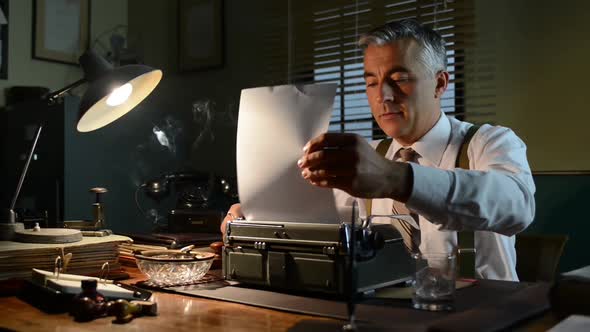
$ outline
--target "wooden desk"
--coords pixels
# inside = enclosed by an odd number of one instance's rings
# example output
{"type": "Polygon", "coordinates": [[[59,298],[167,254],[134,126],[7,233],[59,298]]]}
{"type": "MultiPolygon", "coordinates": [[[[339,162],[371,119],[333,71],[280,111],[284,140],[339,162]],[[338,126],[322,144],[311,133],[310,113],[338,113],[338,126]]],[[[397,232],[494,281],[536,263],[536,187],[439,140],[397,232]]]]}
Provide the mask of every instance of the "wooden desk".
{"type": "MultiPolygon", "coordinates": [[[[114,317],[106,317],[83,323],[75,322],[72,317],[67,314],[47,314],[14,296],[0,298],[0,328],[21,331],[122,331],[205,331],[209,332],[222,331],[286,331],[302,320],[309,319],[329,321],[336,321],[330,319],[283,312],[239,304],[161,292],[154,292],[153,299],[158,303],[159,315],[155,317],[140,317],[127,324],[121,325],[111,323],[114,317]]],[[[545,315],[517,328],[518,331],[545,331],[557,322],[549,315],[545,315]]],[[[135,269],[127,270],[133,278],[125,281],[125,283],[133,283],[146,279],[135,269]]]]}
{"type": "MultiPolygon", "coordinates": [[[[71,331],[139,331],[143,332],[154,331],[205,331],[209,332],[222,331],[286,331],[302,319],[309,319],[313,317],[238,304],[160,292],[154,292],[152,299],[157,302],[159,315],[155,317],[140,317],[129,323],[121,325],[112,323],[113,317],[107,317],[94,320],[90,322],[79,323],[66,313],[62,314],[47,314],[23,301],[15,296],[5,297],[0,297],[0,329],[4,328],[19,331],[58,331],[62,332],[71,331]]],[[[123,282],[131,284],[146,279],[135,269],[127,269],[133,278],[123,282]]]]}

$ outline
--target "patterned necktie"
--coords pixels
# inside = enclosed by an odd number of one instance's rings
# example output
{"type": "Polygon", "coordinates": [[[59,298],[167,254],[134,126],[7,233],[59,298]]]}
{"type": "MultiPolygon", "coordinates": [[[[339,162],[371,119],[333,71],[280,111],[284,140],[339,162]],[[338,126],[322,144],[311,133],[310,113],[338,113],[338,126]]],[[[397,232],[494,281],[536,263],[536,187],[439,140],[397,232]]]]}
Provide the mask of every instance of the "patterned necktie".
{"type": "MultiPolygon", "coordinates": [[[[409,252],[416,253],[419,251],[420,237],[420,231],[416,229],[406,221],[398,219],[395,219],[394,225],[402,235],[405,245],[409,252]]],[[[410,215],[418,225],[419,222],[418,215],[409,211],[404,203],[393,200],[392,213],[395,214],[401,214],[410,215]]],[[[418,155],[412,148],[401,148],[398,152],[402,162],[416,162],[418,155]]]]}

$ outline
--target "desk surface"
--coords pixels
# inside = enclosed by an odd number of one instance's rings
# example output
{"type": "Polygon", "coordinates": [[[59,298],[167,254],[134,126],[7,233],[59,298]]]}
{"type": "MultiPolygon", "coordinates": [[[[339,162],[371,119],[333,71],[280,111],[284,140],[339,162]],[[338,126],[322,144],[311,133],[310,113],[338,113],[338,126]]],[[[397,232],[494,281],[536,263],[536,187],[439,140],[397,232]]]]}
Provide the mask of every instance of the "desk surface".
{"type": "MultiPolygon", "coordinates": [[[[15,296],[5,297],[0,297],[0,327],[18,331],[112,331],[205,331],[209,332],[220,331],[286,331],[298,322],[304,319],[308,319],[312,317],[227,302],[199,298],[161,292],[154,292],[152,299],[157,302],[159,315],[155,317],[143,317],[135,319],[129,323],[121,325],[111,323],[114,317],[106,317],[83,323],[76,322],[67,313],[61,314],[47,314],[32,306],[15,296]]],[[[135,269],[126,270],[133,278],[123,282],[130,284],[147,279],[135,269]]]]}
{"type": "MultiPolygon", "coordinates": [[[[0,298],[0,328],[21,331],[101,331],[105,330],[114,331],[192,331],[286,331],[301,321],[308,319],[331,321],[335,320],[254,307],[245,305],[160,292],[154,292],[153,299],[158,303],[159,315],[155,317],[143,317],[135,319],[131,322],[123,325],[113,324],[111,316],[84,323],[77,323],[67,314],[47,314],[43,312],[14,296],[0,298]]],[[[545,331],[556,323],[549,314],[532,321],[521,327],[519,331],[545,331]]],[[[144,276],[140,274],[134,269],[127,270],[133,278],[124,282],[129,283],[145,280],[144,276]]]]}

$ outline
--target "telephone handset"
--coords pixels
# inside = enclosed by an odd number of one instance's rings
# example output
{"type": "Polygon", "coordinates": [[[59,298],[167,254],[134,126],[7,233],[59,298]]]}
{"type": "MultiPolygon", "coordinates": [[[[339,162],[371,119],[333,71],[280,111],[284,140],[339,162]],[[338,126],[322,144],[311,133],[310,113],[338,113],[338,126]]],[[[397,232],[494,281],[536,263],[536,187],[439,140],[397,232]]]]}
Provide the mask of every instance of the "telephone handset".
{"type": "Polygon", "coordinates": [[[145,182],[138,187],[135,193],[135,199],[138,208],[147,219],[155,218],[154,224],[170,232],[177,232],[217,233],[225,212],[230,206],[238,201],[237,182],[235,178],[222,178],[211,173],[203,172],[173,172],[164,174],[154,179],[145,182]],[[141,207],[137,196],[140,189],[147,196],[159,203],[173,192],[176,199],[176,205],[168,212],[167,225],[159,224],[159,213],[147,215],[141,207]]]}
{"type": "Polygon", "coordinates": [[[168,173],[163,175],[158,178],[144,182],[141,186],[144,190],[147,196],[157,201],[158,201],[169,195],[171,186],[173,184],[177,185],[181,184],[185,184],[208,185],[211,181],[212,176],[208,173],[196,172],[175,172],[173,173],[168,173]]]}

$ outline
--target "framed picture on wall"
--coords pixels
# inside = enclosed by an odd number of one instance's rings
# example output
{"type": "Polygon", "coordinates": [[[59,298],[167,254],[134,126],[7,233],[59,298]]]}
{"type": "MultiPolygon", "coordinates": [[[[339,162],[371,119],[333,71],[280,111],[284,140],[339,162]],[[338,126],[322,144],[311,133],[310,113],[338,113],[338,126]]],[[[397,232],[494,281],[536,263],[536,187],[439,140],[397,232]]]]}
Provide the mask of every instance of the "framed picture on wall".
{"type": "Polygon", "coordinates": [[[79,56],[89,47],[89,0],[34,0],[33,21],[33,41],[32,54],[33,58],[44,60],[77,65],[79,56]]]}
{"type": "Polygon", "coordinates": [[[8,30],[9,4],[9,0],[0,0],[0,79],[8,79],[8,51],[9,47],[8,30]]]}
{"type": "Polygon", "coordinates": [[[201,70],[209,68],[219,67],[223,65],[224,48],[223,31],[223,5],[222,0],[179,0],[178,6],[179,10],[178,31],[179,40],[178,45],[178,63],[179,71],[186,71],[201,70]]]}

